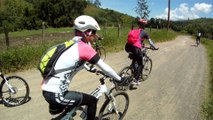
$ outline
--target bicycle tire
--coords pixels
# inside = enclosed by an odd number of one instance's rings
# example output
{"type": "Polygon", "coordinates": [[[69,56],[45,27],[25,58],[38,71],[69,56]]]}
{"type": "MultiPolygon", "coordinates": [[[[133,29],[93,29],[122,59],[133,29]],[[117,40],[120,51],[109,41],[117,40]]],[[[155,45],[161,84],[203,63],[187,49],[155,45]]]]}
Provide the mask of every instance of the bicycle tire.
{"type": "Polygon", "coordinates": [[[119,115],[117,114],[116,113],[112,108],[113,107],[110,107],[111,100],[109,99],[106,100],[102,106],[99,113],[99,120],[110,120],[108,119],[112,120],[110,119],[117,120],[122,120],[124,117],[128,109],[129,105],[129,97],[127,93],[125,92],[124,92],[118,91],[120,92],[116,92],[114,95],[114,99],[115,98],[117,103],[116,106],[117,107],[119,111],[119,115]],[[122,100],[118,98],[120,98],[121,97],[124,101],[125,102],[121,102],[118,100],[122,100]],[[123,103],[123,106],[119,106],[122,104],[123,103]],[[120,109],[123,107],[123,110],[120,109]],[[119,119],[115,119],[115,117],[117,118],[119,119]]]}
{"type": "Polygon", "coordinates": [[[104,62],[105,58],[106,60],[106,50],[101,46],[100,46],[96,48],[96,50],[98,54],[104,62]]]}
{"type": "Polygon", "coordinates": [[[142,75],[141,73],[142,77],[141,75],[143,81],[148,79],[149,76],[152,70],[152,60],[148,57],[144,56],[143,61],[143,66],[142,75]]]}
{"type": "MultiPolygon", "coordinates": [[[[125,77],[129,77],[134,78],[134,72],[133,74],[134,71],[132,67],[131,66],[127,66],[125,67],[119,72],[119,76],[125,77]]],[[[131,84],[134,79],[129,79],[126,83],[126,85],[124,86],[119,86],[119,88],[118,89],[122,91],[126,91],[130,89],[131,85],[131,84]]]]}
{"type": "Polygon", "coordinates": [[[125,76],[130,76],[128,75],[134,76],[132,69],[130,66],[127,66],[123,68],[119,73],[120,76],[124,75],[125,76]]]}
{"type": "Polygon", "coordinates": [[[3,103],[7,106],[17,106],[22,104],[26,102],[29,97],[29,91],[30,93],[29,87],[26,81],[22,78],[18,76],[10,76],[6,78],[8,81],[8,82],[12,87],[15,91],[15,93],[12,93],[9,89],[7,85],[6,86],[5,81],[4,79],[1,83],[0,89],[1,91],[1,95],[3,103]]]}
{"type": "Polygon", "coordinates": [[[196,45],[198,46],[200,43],[198,39],[196,39],[196,45]]]}

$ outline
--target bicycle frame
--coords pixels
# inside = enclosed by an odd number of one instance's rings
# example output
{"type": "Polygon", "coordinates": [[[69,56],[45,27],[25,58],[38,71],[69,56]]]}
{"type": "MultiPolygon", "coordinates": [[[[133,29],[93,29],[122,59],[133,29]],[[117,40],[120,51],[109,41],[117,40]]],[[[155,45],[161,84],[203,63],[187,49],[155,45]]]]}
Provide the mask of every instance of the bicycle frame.
{"type": "Polygon", "coordinates": [[[1,79],[2,78],[5,82],[5,83],[11,92],[11,93],[15,94],[15,90],[13,88],[9,83],[5,76],[0,72],[1,79]]]}
{"type": "MultiPolygon", "coordinates": [[[[129,56],[129,57],[132,61],[131,65],[129,66],[131,71],[132,74],[133,72],[133,78],[135,75],[135,70],[137,70],[138,65],[137,61],[134,61],[132,55],[131,57],[132,53],[130,51],[129,56]]],[[[143,61],[151,60],[147,54],[147,50],[149,49],[153,49],[150,47],[143,47],[141,50],[141,52],[143,56],[142,60],[143,62],[143,67],[142,71],[144,68],[145,62],[143,61]]],[[[141,78],[143,78],[143,74],[141,74],[141,78]]]]}
{"type": "MultiPolygon", "coordinates": [[[[112,108],[109,108],[115,110],[115,111],[118,115],[118,110],[116,106],[115,99],[112,93],[112,90],[107,88],[107,87],[104,81],[107,77],[108,76],[106,76],[100,71],[99,70],[100,74],[104,75],[105,76],[99,79],[101,80],[99,80],[101,84],[102,85],[100,85],[94,90],[89,94],[92,95],[98,99],[104,94],[107,99],[109,99],[113,102],[112,103],[110,107],[112,108]]],[[[87,116],[86,118],[87,106],[86,106],[83,108],[82,106],[79,106],[72,108],[60,114],[64,117],[60,118],[60,120],[66,120],[71,119],[75,116],[75,112],[80,109],[82,110],[82,112],[80,116],[83,120],[86,120],[87,116]],[[63,115],[66,114],[65,116],[63,115]]]]}

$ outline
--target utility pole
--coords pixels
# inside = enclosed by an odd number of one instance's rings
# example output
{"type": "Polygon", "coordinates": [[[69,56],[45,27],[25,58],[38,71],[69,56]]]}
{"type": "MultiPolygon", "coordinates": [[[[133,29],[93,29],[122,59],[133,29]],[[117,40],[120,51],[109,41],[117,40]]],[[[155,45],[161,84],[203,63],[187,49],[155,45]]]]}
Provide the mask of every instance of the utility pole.
{"type": "Polygon", "coordinates": [[[168,14],[167,27],[167,32],[169,30],[170,22],[170,0],[168,0],[168,14]]]}

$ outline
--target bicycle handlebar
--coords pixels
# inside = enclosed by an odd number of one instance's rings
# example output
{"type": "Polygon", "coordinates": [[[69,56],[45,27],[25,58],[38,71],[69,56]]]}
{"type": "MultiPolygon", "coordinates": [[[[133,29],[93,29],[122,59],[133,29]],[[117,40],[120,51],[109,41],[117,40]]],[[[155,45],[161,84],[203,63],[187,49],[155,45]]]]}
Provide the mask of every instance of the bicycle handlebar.
{"type": "Polygon", "coordinates": [[[145,46],[142,48],[154,50],[158,50],[160,48],[155,48],[151,46],[147,47],[148,46],[145,46]]]}
{"type": "Polygon", "coordinates": [[[101,37],[97,34],[95,34],[95,37],[97,37],[97,40],[102,40],[104,38],[102,37],[101,37]]]}
{"type": "Polygon", "coordinates": [[[103,72],[104,71],[96,70],[95,74],[96,72],[96,75],[98,75],[100,74],[104,76],[100,78],[99,81],[100,81],[102,85],[106,83],[103,81],[107,78],[108,78],[110,77],[103,72]]]}

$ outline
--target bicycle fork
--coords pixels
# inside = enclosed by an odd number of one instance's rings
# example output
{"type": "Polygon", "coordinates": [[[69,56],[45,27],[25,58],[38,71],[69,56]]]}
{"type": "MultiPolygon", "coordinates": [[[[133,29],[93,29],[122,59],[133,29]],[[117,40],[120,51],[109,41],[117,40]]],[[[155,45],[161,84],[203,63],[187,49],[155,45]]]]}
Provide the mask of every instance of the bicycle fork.
{"type": "Polygon", "coordinates": [[[4,81],[5,79],[5,84],[6,84],[11,93],[15,94],[16,92],[13,88],[9,83],[5,76],[3,76],[3,75],[0,71],[0,76],[1,76],[4,81]]]}
{"type": "Polygon", "coordinates": [[[112,111],[113,109],[116,114],[120,114],[119,113],[118,109],[116,105],[116,100],[112,93],[111,92],[108,96],[109,99],[111,104],[109,104],[109,108],[108,109],[111,113],[112,111]]]}
{"type": "MultiPolygon", "coordinates": [[[[92,95],[98,99],[99,99],[102,94],[107,92],[108,91],[106,85],[104,84],[102,85],[101,85],[98,87],[93,91],[92,91],[90,95],[92,95]]],[[[86,119],[87,115],[86,117],[88,107],[86,105],[83,110],[83,111],[80,116],[82,119],[86,119]]]]}

